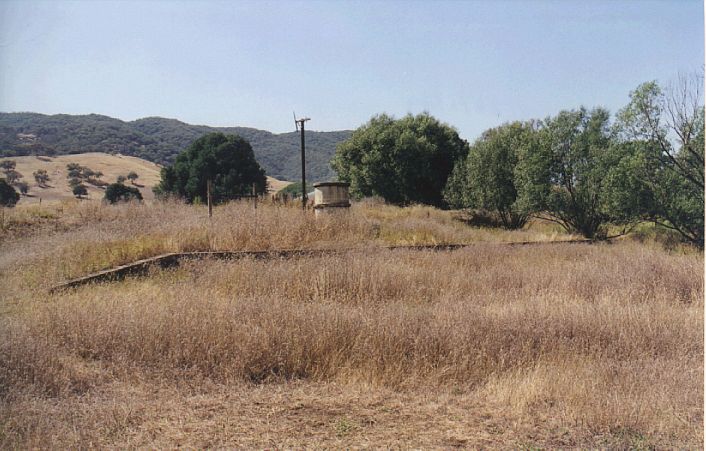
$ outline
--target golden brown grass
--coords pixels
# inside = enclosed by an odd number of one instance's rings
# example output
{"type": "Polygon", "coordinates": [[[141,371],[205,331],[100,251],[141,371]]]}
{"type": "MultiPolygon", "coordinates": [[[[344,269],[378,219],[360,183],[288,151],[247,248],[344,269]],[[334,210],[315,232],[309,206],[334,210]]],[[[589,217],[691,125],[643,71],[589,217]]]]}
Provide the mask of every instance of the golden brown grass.
{"type": "Polygon", "coordinates": [[[633,241],[606,245],[564,244],[512,248],[487,241],[566,239],[544,228],[513,232],[470,229],[452,219],[451,214],[421,207],[404,209],[365,203],[356,205],[348,218],[316,220],[294,209],[262,207],[255,214],[245,203],[219,207],[210,225],[199,208],[178,205],[126,206],[86,211],[85,205],[56,219],[65,227],[51,232],[40,223],[33,233],[6,238],[0,260],[4,299],[0,316],[0,447],[370,447],[448,448],[457,446],[503,448],[541,447],[696,448],[703,447],[703,254],[696,252],[670,252],[633,241]],[[336,256],[272,261],[196,262],[146,278],[91,286],[49,296],[43,291],[52,281],[139,256],[179,249],[261,249],[281,247],[358,247],[358,251],[336,256]],[[463,241],[484,243],[454,252],[388,251],[380,244],[463,241]]]}
{"type": "MultiPolygon", "coordinates": [[[[19,205],[30,205],[39,204],[39,198],[43,203],[50,203],[73,199],[72,189],[68,186],[66,164],[75,163],[103,173],[101,180],[108,183],[114,183],[119,175],[126,176],[130,171],[134,171],[140,176],[136,182],[144,198],[150,200],[154,198],[151,188],[159,182],[160,176],[160,168],[157,164],[135,157],[123,155],[114,155],[97,152],[49,157],[25,156],[7,158],[0,158],[0,160],[12,160],[16,162],[16,170],[23,175],[23,181],[30,185],[29,196],[22,196],[19,205]],[[34,179],[33,173],[40,169],[46,170],[50,178],[47,186],[39,186],[34,179]]],[[[104,195],[103,189],[90,184],[86,184],[88,191],[87,199],[102,199],[104,195]]]]}
{"type": "MultiPolygon", "coordinates": [[[[135,185],[141,192],[147,202],[154,200],[152,188],[160,182],[160,165],[137,157],[118,154],[110,154],[98,152],[91,152],[78,154],[64,155],[52,157],[42,156],[24,156],[0,158],[0,161],[7,160],[12,160],[16,162],[16,170],[23,176],[22,180],[30,185],[29,196],[22,196],[19,205],[24,207],[38,205],[41,197],[43,205],[47,203],[58,203],[74,199],[71,188],[68,186],[66,164],[75,163],[103,173],[101,181],[109,183],[114,183],[119,175],[126,176],[130,171],[135,171],[139,176],[135,185]],[[39,186],[34,179],[33,173],[40,169],[46,170],[50,178],[46,186],[39,186]]],[[[83,202],[100,201],[104,198],[104,189],[87,183],[88,194],[83,202]]],[[[272,192],[277,192],[292,183],[267,177],[272,192]]]]}

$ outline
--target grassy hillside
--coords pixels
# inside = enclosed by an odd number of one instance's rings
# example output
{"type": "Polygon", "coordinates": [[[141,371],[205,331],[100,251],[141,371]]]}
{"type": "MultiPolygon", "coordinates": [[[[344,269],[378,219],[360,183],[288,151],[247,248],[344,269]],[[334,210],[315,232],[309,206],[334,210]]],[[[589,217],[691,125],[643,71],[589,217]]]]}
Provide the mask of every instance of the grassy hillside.
{"type": "MultiPolygon", "coordinates": [[[[160,180],[160,165],[140,158],[118,154],[110,154],[94,152],[79,154],[63,155],[51,157],[41,156],[24,156],[9,158],[0,158],[0,161],[9,159],[16,162],[16,170],[23,175],[22,180],[30,185],[28,196],[22,196],[19,205],[39,203],[40,199],[44,202],[59,201],[74,198],[68,183],[66,166],[70,163],[75,163],[103,173],[100,180],[110,183],[114,183],[119,175],[125,176],[131,171],[135,171],[139,176],[135,185],[127,184],[138,187],[146,201],[154,199],[152,189],[160,180]],[[32,174],[39,169],[45,169],[51,179],[46,186],[38,186],[32,174]]],[[[104,195],[104,188],[86,183],[88,191],[87,200],[101,200],[104,195]]],[[[290,183],[268,177],[271,190],[276,191],[285,187],[290,183]]]]}
{"type": "Polygon", "coordinates": [[[503,241],[544,241],[569,239],[540,223],[519,232],[471,228],[454,219],[454,213],[426,207],[397,208],[368,202],[353,204],[348,215],[316,217],[297,208],[263,204],[256,210],[246,201],[217,206],[210,222],[203,206],[164,203],[109,206],[78,201],[55,209],[35,206],[8,210],[9,233],[0,241],[0,449],[55,448],[289,448],[556,449],[703,449],[703,338],[704,316],[703,253],[691,251],[668,252],[650,243],[578,244],[554,243],[509,247],[503,241]],[[154,269],[149,277],[85,286],[48,295],[47,288],[60,280],[161,252],[188,250],[355,247],[360,251],[321,257],[270,260],[198,261],[170,270],[154,269]],[[475,247],[451,252],[426,252],[380,249],[381,245],[476,241],[475,247]]]}
{"type": "MultiPolygon", "coordinates": [[[[295,180],[301,176],[299,135],[295,132],[278,134],[252,128],[240,127],[212,127],[187,124],[174,119],[151,117],[129,122],[101,115],[45,115],[34,113],[0,113],[0,156],[39,155],[57,155],[96,152],[118,153],[142,158],[160,164],[170,164],[178,153],[200,136],[213,131],[240,135],[251,143],[258,161],[270,176],[285,180],[295,180]]],[[[330,179],[335,176],[328,163],[335,152],[336,145],[350,137],[351,131],[318,132],[307,130],[307,177],[313,181],[330,179]]]]}

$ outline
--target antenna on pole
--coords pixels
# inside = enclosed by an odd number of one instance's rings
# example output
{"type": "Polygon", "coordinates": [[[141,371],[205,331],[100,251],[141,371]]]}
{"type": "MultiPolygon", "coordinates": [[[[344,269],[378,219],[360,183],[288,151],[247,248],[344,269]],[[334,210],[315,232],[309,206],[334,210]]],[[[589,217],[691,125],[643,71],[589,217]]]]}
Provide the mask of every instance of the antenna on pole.
{"type": "Polygon", "coordinates": [[[294,117],[295,125],[301,136],[301,153],[302,175],[302,209],[306,210],[307,198],[305,167],[305,122],[310,120],[310,118],[305,118],[297,119],[295,112],[294,117]]]}

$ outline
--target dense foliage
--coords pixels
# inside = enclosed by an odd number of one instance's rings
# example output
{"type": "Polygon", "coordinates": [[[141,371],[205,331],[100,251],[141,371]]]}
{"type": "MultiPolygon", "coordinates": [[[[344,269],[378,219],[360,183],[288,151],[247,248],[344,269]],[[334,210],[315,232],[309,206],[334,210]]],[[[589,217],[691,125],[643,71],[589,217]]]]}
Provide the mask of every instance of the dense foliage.
{"type": "Polygon", "coordinates": [[[630,227],[637,219],[634,215],[615,207],[611,200],[615,196],[614,191],[622,188],[617,181],[628,183],[633,175],[629,173],[620,173],[622,179],[617,178],[616,172],[622,167],[623,159],[631,157],[631,147],[617,145],[610,129],[610,115],[606,110],[598,108],[591,111],[582,108],[575,111],[563,111],[555,117],[547,119],[539,132],[539,145],[530,149],[522,158],[517,171],[521,202],[527,210],[561,224],[566,230],[580,234],[588,238],[605,238],[608,234],[608,226],[612,224],[630,227]]]}
{"type": "Polygon", "coordinates": [[[127,202],[133,200],[141,201],[143,198],[138,188],[125,186],[123,183],[114,183],[107,186],[104,197],[104,200],[112,204],[120,202],[127,202]]]}
{"type": "Polygon", "coordinates": [[[516,122],[488,130],[471,146],[468,155],[456,165],[448,181],[444,194],[446,200],[451,207],[486,211],[495,216],[494,221],[509,229],[521,228],[527,221],[530,211],[518,202],[518,192],[515,183],[515,172],[520,153],[528,151],[538,143],[533,123],[516,122]]]}
{"type": "Polygon", "coordinates": [[[354,197],[379,196],[391,203],[398,204],[422,203],[437,206],[445,206],[442,192],[455,163],[468,153],[468,144],[458,136],[458,131],[425,113],[416,116],[408,115],[401,119],[395,119],[385,114],[373,117],[370,121],[356,130],[349,140],[339,145],[332,164],[340,179],[351,184],[350,191],[354,197]]]}
{"type": "Polygon", "coordinates": [[[162,169],[160,183],[154,191],[159,194],[172,194],[183,198],[190,202],[206,200],[208,180],[212,183],[211,194],[214,204],[250,194],[254,183],[257,193],[265,193],[267,189],[267,182],[264,171],[257,162],[250,144],[240,136],[212,133],[198,139],[182,153],[178,155],[174,165],[162,169]]]}
{"type": "Polygon", "coordinates": [[[665,89],[654,82],[644,83],[630,94],[631,101],[619,114],[619,125],[624,142],[633,142],[637,149],[628,169],[638,178],[632,190],[623,192],[623,197],[615,200],[624,208],[640,205],[645,216],[678,233],[686,240],[704,246],[704,108],[702,102],[703,77],[681,77],[665,89]],[[641,193],[638,199],[633,192],[641,193]]]}
{"type": "Polygon", "coordinates": [[[88,194],[87,187],[81,183],[77,183],[79,184],[74,184],[72,187],[72,191],[73,195],[79,199],[88,194]]]}
{"type": "Polygon", "coordinates": [[[619,112],[617,121],[611,125],[609,113],[603,109],[564,111],[543,121],[507,124],[487,131],[471,146],[468,156],[457,163],[445,189],[445,198],[452,207],[492,213],[505,228],[521,227],[528,216],[542,217],[560,224],[567,230],[595,240],[626,232],[640,221],[650,220],[679,233],[683,239],[703,247],[704,239],[704,111],[700,92],[701,78],[683,79],[666,91],[654,82],[645,83],[632,92],[630,104],[619,112]]]}
{"type": "MultiPolygon", "coordinates": [[[[256,158],[269,175],[284,180],[295,180],[301,178],[300,147],[299,134],[295,131],[280,134],[244,127],[211,127],[186,124],[177,120],[153,117],[127,122],[101,115],[46,115],[31,113],[0,113],[0,157],[27,155],[55,155],[94,152],[115,152],[135,156],[165,165],[173,163],[177,155],[198,138],[212,132],[240,135],[252,145],[256,158]]],[[[306,130],[307,158],[307,175],[313,180],[328,180],[334,175],[329,162],[335,151],[336,145],[350,137],[351,131],[318,132],[306,130]]]]}
{"type": "Polygon", "coordinates": [[[20,197],[19,193],[4,179],[0,177],[0,207],[13,207],[18,201],[20,197]]]}

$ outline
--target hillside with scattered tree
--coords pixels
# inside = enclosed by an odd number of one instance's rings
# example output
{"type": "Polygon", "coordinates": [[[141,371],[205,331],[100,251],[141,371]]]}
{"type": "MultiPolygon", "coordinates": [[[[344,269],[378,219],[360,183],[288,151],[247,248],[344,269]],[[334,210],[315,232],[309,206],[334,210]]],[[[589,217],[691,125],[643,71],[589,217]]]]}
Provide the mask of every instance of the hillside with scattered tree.
{"type": "MultiPolygon", "coordinates": [[[[142,158],[162,165],[173,164],[176,156],[198,138],[212,132],[240,135],[252,145],[258,163],[266,170],[266,174],[280,179],[293,180],[300,178],[300,138],[297,132],[274,134],[267,131],[244,127],[213,127],[189,124],[173,119],[150,117],[128,122],[102,115],[46,115],[34,113],[0,113],[0,157],[11,157],[27,155],[59,155],[95,152],[118,153],[142,158]]],[[[351,131],[316,132],[307,130],[307,176],[312,180],[325,180],[333,177],[334,173],[329,165],[337,144],[351,137],[351,131]]]]}

